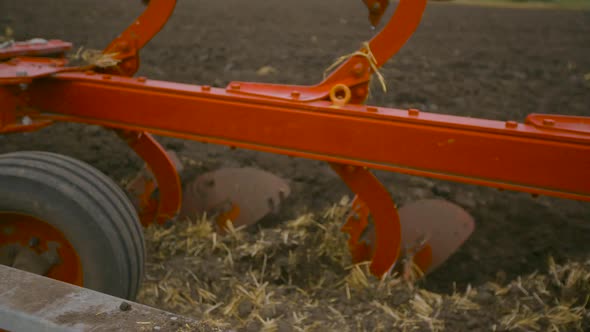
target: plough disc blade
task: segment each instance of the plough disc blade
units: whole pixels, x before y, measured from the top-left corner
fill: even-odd
[[[475,227],[474,219],[468,212],[456,204],[441,199],[425,199],[409,203],[398,209],[401,227],[401,248],[402,258],[412,258],[424,274],[430,273],[447,260],[471,235]],[[370,223],[360,240],[372,246],[375,240],[374,229]]]
[[[287,198],[290,193],[289,185],[282,179],[268,172],[253,168],[225,168],[203,174],[185,184],[184,188],[182,205],[179,217],[183,218],[199,216],[205,213],[216,218],[218,225],[223,226],[229,218],[235,227],[254,224],[268,214],[277,212],[280,205]]]
[[[425,241],[425,244],[430,247],[432,254],[432,259],[425,273],[431,272],[443,263],[469,238],[473,231],[475,226],[474,219],[469,213],[459,206],[448,201],[437,199],[426,199],[413,202],[401,207],[398,211],[400,218],[402,233],[402,245],[406,247]]]

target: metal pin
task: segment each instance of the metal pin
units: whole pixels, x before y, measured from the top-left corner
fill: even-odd
[[[28,116],[23,116],[21,120],[21,124],[27,126],[31,125],[33,123],[32,119]]]
[[[29,247],[37,247],[40,243],[40,239],[36,237],[31,237],[28,243]]]

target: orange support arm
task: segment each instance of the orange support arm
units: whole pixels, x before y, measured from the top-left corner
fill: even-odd
[[[139,69],[140,63],[138,51],[147,44],[164,26],[172,14],[176,4],[176,0],[152,0],[146,9],[128,28],[111,42],[103,52],[106,54],[115,54],[115,58],[122,61],[115,67],[107,69],[108,72],[126,76],[131,76]]]

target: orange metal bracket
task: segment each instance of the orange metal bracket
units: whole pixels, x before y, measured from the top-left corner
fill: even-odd
[[[49,40],[44,42],[42,41],[37,42],[33,41],[17,42],[10,46],[0,49],[0,60],[9,59],[18,56],[33,56],[58,55],[62,55],[73,47],[71,43],[58,40]]]
[[[370,212],[368,206],[356,195],[351,206],[351,210],[345,221],[344,225],[342,226],[341,231],[349,235],[348,244],[349,250],[351,254],[353,263],[358,263],[363,261],[367,261],[371,259],[373,250],[370,244],[362,239],[363,234],[369,225],[369,218]]]
[[[131,76],[138,70],[140,63],[138,52],[144,46],[161,30],[166,23],[173,12],[176,4],[176,0],[151,0],[144,11],[127,29],[111,42],[103,52],[105,54],[114,54],[114,58],[122,61],[115,67],[109,68],[104,72],[127,76]]]
[[[155,221],[159,224],[175,219],[180,209],[181,203],[181,185],[179,177],[173,162],[160,144],[148,133],[137,131],[130,131],[118,130],[117,132],[138,155],[144,160],[156,179],[159,194],[157,198],[152,195],[155,188],[155,184],[148,185],[144,192],[141,195],[141,207],[139,213],[140,219],[143,225],[148,225]]]
[[[4,65],[0,74],[0,85],[5,85],[26,84],[31,83],[34,79],[47,76],[65,70],[64,66],[67,60],[63,59],[41,58],[35,57],[20,57],[18,58],[13,58],[3,63]]]
[[[161,224],[176,217],[180,209],[181,199],[181,185],[179,177],[173,163],[159,143],[147,132],[133,131],[118,134],[125,137],[130,147],[134,149],[139,156],[143,158],[152,171],[158,184],[159,198],[152,197],[153,191],[156,187],[147,186],[142,194],[145,205],[140,212],[140,217],[144,226],[154,221]],[[115,67],[105,69],[104,72],[126,76],[132,76],[140,67],[139,50],[147,44],[164,26],[173,12],[177,0],[153,0],[146,3],[147,7],[141,15],[102,52],[106,54],[114,54],[114,58],[121,60]]]
[[[530,124],[538,128],[543,130],[584,135],[590,136],[590,117],[560,115],[542,114],[531,114],[527,116],[525,123]]]
[[[359,200],[358,204],[367,206],[373,218],[374,222],[376,237],[376,241],[370,267],[371,272],[376,276],[381,277],[393,267],[399,255],[401,238],[401,232],[399,218],[395,205],[388,191],[368,169],[360,167],[330,163],[332,168],[357,195]],[[363,252],[357,252],[358,255],[363,255]]]

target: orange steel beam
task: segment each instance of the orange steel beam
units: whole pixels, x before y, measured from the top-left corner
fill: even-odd
[[[85,122],[127,130],[146,131],[156,134],[288,155],[473,184],[579,200],[590,201],[590,125],[587,118],[546,116],[548,121],[537,122],[545,115],[532,115],[527,124],[468,118],[422,112],[355,105],[337,107],[327,100],[304,103],[233,94],[224,89],[126,77],[73,72],[56,74],[51,78],[33,81],[27,90],[29,106],[42,111],[33,119]]]

